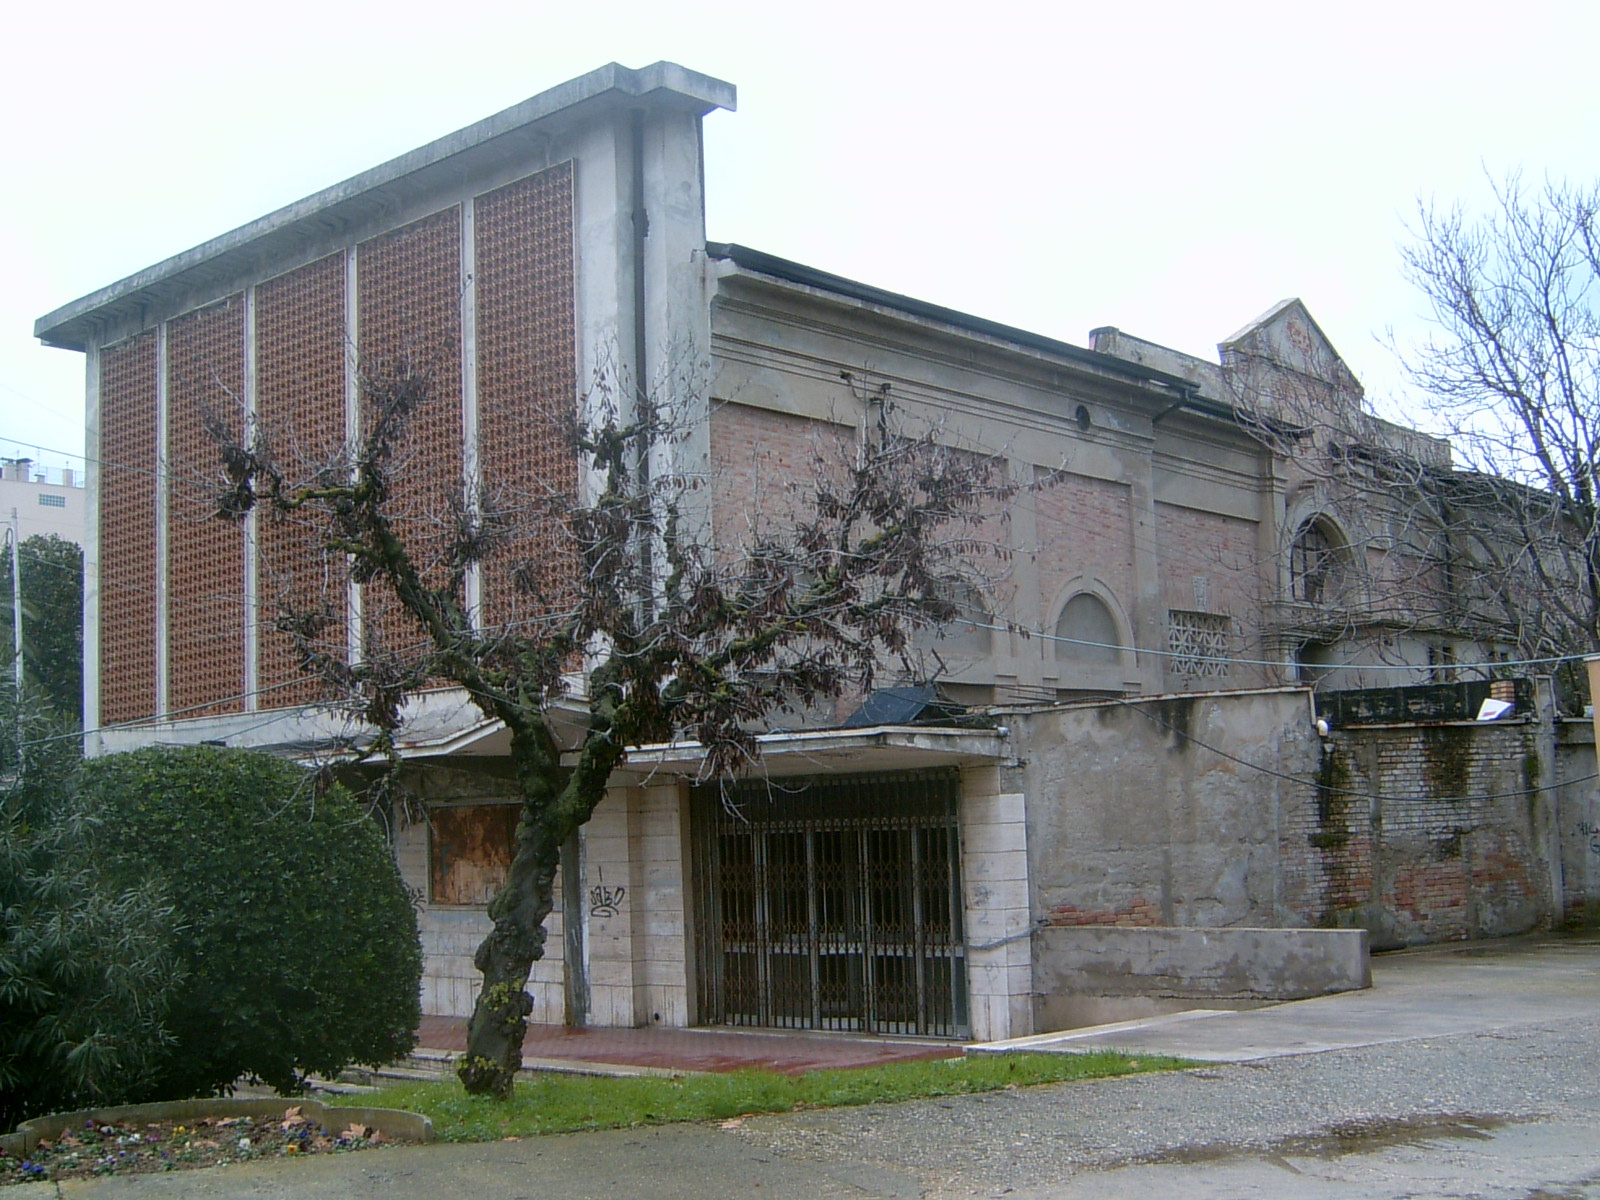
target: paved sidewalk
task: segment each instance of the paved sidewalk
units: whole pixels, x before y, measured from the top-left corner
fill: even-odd
[[[1238,1062],[1498,1029],[1576,1017],[1595,1017],[1600,983],[1600,939],[1529,937],[1485,943],[1459,943],[1373,956],[1371,989],[1239,1012],[1200,1009],[1148,1019],[1009,1040],[971,1048],[980,1051],[1027,1050],[1077,1052],[1101,1048],[1174,1055],[1209,1062]]]
[[[789,1075],[816,1069],[871,1066],[894,1062],[961,1057],[964,1049],[956,1043],[921,1040],[835,1036],[806,1032],[661,1028],[617,1029],[531,1026],[523,1042],[524,1066],[529,1069],[594,1070],[600,1073],[654,1073],[721,1072],[760,1067]],[[466,1019],[424,1016],[419,1031],[418,1051],[431,1055],[458,1054],[466,1049]]]
[[[1236,1055],[1243,1061],[1163,1073],[887,1105],[754,1116],[740,1121],[614,1131],[482,1144],[402,1147],[200,1171],[19,1186],[4,1200],[424,1200],[469,1193],[479,1200],[526,1200],[559,1194],[565,1200],[742,1200],[761,1196],[829,1200],[1066,1200],[1181,1195],[1187,1200],[1401,1200],[1421,1196],[1508,1200],[1600,1200],[1600,940],[1525,939],[1513,943],[1464,945],[1384,957],[1375,964],[1376,989],[1245,1013],[1149,1022],[1076,1041],[1163,1049],[1192,1057]]]

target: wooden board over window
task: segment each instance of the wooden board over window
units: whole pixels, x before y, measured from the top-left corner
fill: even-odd
[[[431,901],[441,904],[486,905],[505,881],[516,847],[516,830],[521,807],[511,803],[438,807],[430,810],[430,869]]]

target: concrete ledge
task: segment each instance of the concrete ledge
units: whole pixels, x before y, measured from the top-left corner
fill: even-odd
[[[325,1127],[356,1125],[368,1126],[387,1136],[417,1142],[432,1142],[435,1134],[429,1117],[400,1110],[350,1106],[329,1106],[311,1098],[281,1097],[254,1099],[206,1098],[100,1108],[41,1116],[21,1124],[14,1133],[0,1136],[0,1151],[17,1156],[29,1153],[43,1140],[52,1139],[64,1131],[91,1122],[109,1124],[125,1121],[149,1123],[162,1121],[236,1117],[278,1117],[291,1107],[299,1107],[304,1117]]]
[[[1041,927],[1034,935],[1034,977],[1036,1029],[1063,1029],[1086,1023],[1086,1013],[1099,1020],[1122,1004],[1130,1005],[1129,1016],[1142,1015],[1155,1002],[1206,1000],[1233,1004],[1301,999],[1371,986],[1367,931],[1281,928],[1185,928],[1097,926],[1057,927]]]

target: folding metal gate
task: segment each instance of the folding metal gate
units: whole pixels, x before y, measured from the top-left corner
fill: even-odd
[[[727,792],[714,787],[696,789],[691,811],[695,854],[696,958],[700,1019],[703,1023],[962,1037],[968,1029],[957,824],[958,776],[952,771],[903,775],[775,781],[741,785]]]

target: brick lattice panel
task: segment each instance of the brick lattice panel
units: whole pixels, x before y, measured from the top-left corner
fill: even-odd
[[[396,444],[389,465],[392,481],[389,510],[426,582],[438,587],[445,579],[443,556],[448,546],[451,514],[459,505],[462,473],[460,310],[461,291],[460,209],[451,207],[360,245],[358,265],[360,360],[364,378],[382,378],[402,369],[426,372],[431,380],[430,400],[411,416],[405,437]],[[405,651],[425,640],[421,627],[402,612],[382,582],[368,588],[363,601],[364,635],[371,650]],[[369,427],[372,415],[369,403],[363,399],[363,430]]]
[[[184,717],[242,711],[244,691],[244,526],[215,518],[220,452],[213,430],[219,426],[239,438],[243,423],[245,322],[242,294],[170,321],[168,328],[168,575],[169,707]]]
[[[100,692],[99,721],[110,724],[154,715],[156,700],[156,602],[157,336],[153,330],[103,350],[100,356],[100,531],[101,559],[99,568]]]
[[[324,471],[340,469],[345,429],[346,368],[349,357],[345,316],[345,255],[335,253],[258,286],[256,291],[256,416],[286,477],[293,482],[311,481]],[[346,646],[347,601],[343,558],[325,550],[325,525],[314,513],[262,514],[258,528],[259,673],[260,707],[273,708],[313,702],[325,694],[321,686],[303,673],[290,637],[277,629],[280,618],[319,613],[328,623],[318,644],[342,657]]]
[[[486,503],[505,512],[523,534],[484,564],[483,621],[491,628],[537,617],[527,593],[513,581],[523,572],[549,600],[559,597],[573,561],[564,551],[547,502],[550,493],[568,494],[577,486],[577,463],[563,428],[576,400],[571,163],[564,163],[486,194],[475,200],[475,266],[480,464]]]

